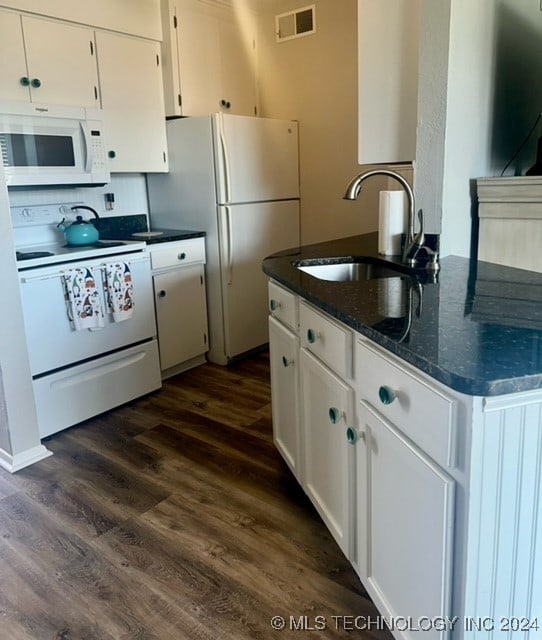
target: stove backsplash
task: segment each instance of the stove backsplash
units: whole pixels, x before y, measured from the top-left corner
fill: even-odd
[[[108,217],[125,215],[140,214],[145,215],[148,219],[148,206],[145,175],[141,174],[112,174],[110,183],[102,187],[58,188],[36,188],[9,190],[10,207],[21,206],[45,205],[68,202],[75,202],[84,203],[95,208],[100,217]],[[112,209],[106,208],[106,199],[105,194],[114,194],[114,203]]]

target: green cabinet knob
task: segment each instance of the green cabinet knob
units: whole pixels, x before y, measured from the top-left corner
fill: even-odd
[[[294,360],[287,360],[289,359],[285,356],[282,356],[281,360],[284,367],[288,367],[293,361]]]
[[[394,390],[387,386],[380,386],[378,393],[380,400],[382,404],[387,405],[391,404],[396,398],[396,394]]]
[[[337,408],[333,407],[331,407],[328,412],[330,423],[335,424],[340,420],[341,416],[341,412]]]
[[[280,302],[276,300],[272,299],[271,299],[269,304],[271,312],[277,310],[280,306]]]
[[[165,298],[167,294],[168,293],[164,290],[160,290],[158,294],[159,297],[161,298]]]
[[[30,80],[28,77],[24,76],[20,78],[20,83],[21,85],[26,87],[30,85]]]
[[[178,260],[184,260],[186,257],[186,253],[184,252],[182,252],[177,255]]]
[[[355,429],[349,426],[346,430],[346,435],[348,443],[353,445],[356,444],[356,443],[358,439],[358,435]]]
[[[317,334],[316,333],[313,329],[308,329],[307,332],[307,341],[312,344],[313,343],[315,342],[317,338]]]
[[[108,157],[111,158],[115,158],[116,156],[116,152],[113,150],[109,150],[108,153]]]
[[[39,88],[41,85],[42,84],[40,79],[38,78],[33,78],[30,83],[33,88]]]

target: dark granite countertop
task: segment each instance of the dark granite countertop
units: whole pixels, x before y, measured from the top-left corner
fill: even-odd
[[[142,240],[149,244],[153,244],[183,240],[199,237],[205,237],[205,231],[180,229],[168,229],[152,226],[149,228],[147,224],[147,218],[145,214],[133,214],[120,216],[102,217],[91,221],[98,228],[100,235],[100,239],[123,240]],[[151,232],[153,235],[143,236],[137,234]]]
[[[404,275],[351,282],[332,282],[318,279],[297,269],[292,263],[296,261],[324,257],[372,256],[376,260],[382,259],[377,252],[377,234],[373,233],[303,247],[275,254],[263,260],[263,269],[266,274],[329,314],[447,386],[469,395],[492,396],[542,388],[542,274],[453,256],[443,257],[439,274],[435,279],[422,271],[417,279]]]

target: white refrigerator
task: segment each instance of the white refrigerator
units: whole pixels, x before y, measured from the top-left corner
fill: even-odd
[[[231,359],[268,343],[267,312],[267,281],[261,267],[262,260],[271,253],[299,246],[299,196],[298,129],[296,122],[225,114],[214,114],[210,116],[174,119],[167,122],[169,158],[169,173],[148,175],[150,218],[153,227],[180,228],[206,231],[207,258],[206,273],[209,319],[209,361],[226,365]]]

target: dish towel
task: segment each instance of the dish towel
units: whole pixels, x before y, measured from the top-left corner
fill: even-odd
[[[134,307],[132,274],[128,263],[120,262],[122,263],[109,263],[105,265],[105,283],[107,292],[109,309],[112,313],[114,322],[124,321],[132,317]]]
[[[94,271],[90,268],[83,267],[67,270],[62,275],[68,317],[74,330],[93,329],[104,327],[104,317],[99,289],[101,285],[100,280],[95,277]]]

